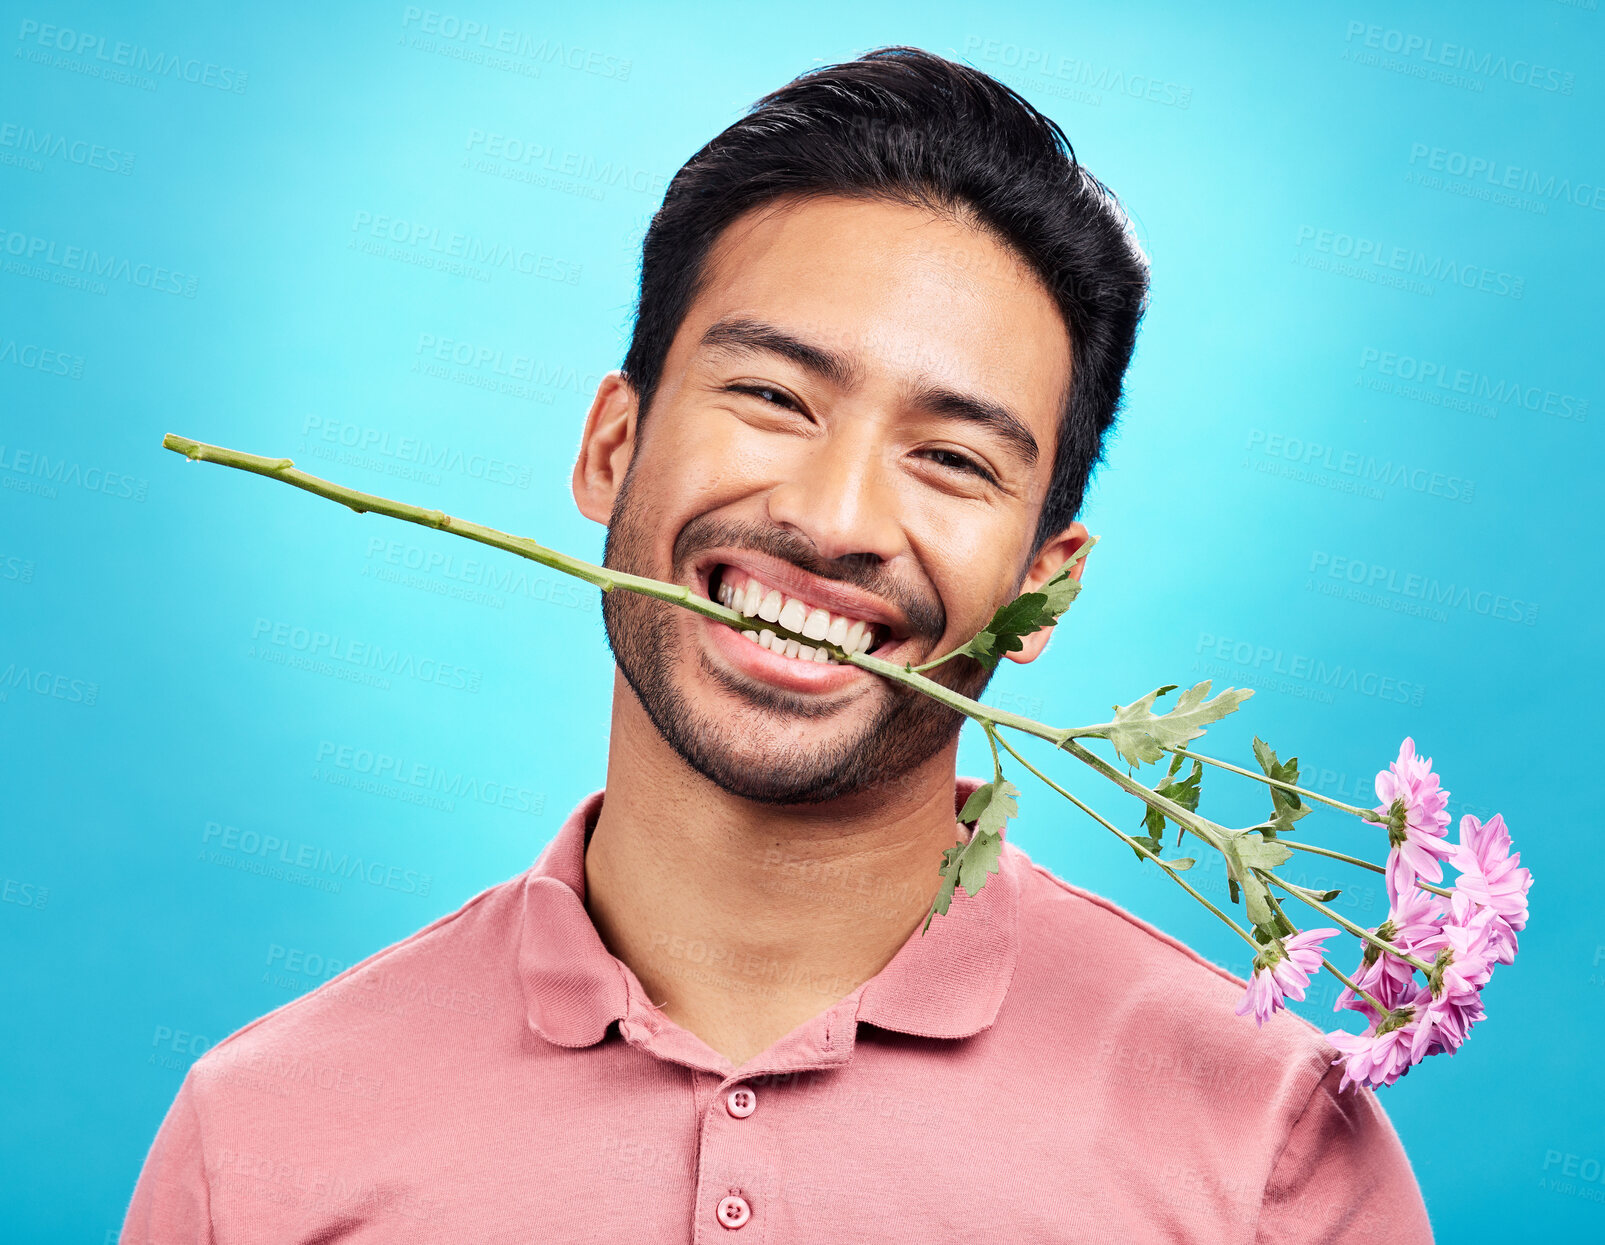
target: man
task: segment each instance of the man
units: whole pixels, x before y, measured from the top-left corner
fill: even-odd
[[[580,510],[608,527],[608,565],[685,584],[753,619],[745,632],[621,591],[603,602],[617,672],[606,786],[578,807],[530,870],[224,1041],[193,1067],[148,1157],[125,1227],[124,1241],[1085,1241],[1429,1241],[1425,1210],[1397,1137],[1370,1091],[1339,1094],[1333,1050],[1313,1027],[1284,1011],[1259,1030],[1232,1014],[1244,985],[1136,918],[1055,878],[1006,842],[999,871],[920,933],[970,780],[954,778],[959,718],[938,704],[776,634],[771,624],[898,661],[921,662],[965,642],[1005,600],[1044,581],[1089,539],[1075,515],[1117,407],[1147,289],[1146,265],[1112,196],[1072,160],[1059,128],[984,74],[909,48],[811,72],[762,101],[680,170],[646,236],[636,331],[622,370],[603,380],[587,417],[573,482]],[[936,676],[974,696],[988,675],[966,658]],[[1051,633],[1040,631],[1013,658],[1034,661]]]

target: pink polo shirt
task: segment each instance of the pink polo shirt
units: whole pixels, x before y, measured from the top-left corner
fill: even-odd
[[[1232,1013],[1244,984],[1120,908],[1061,881],[1006,841],[998,874],[909,939],[880,973],[738,1068],[654,1007],[633,972],[605,949],[584,907],[584,849],[603,794],[582,801],[531,869],[229,1037],[193,1065],[149,1152],[121,1235],[127,1245],[265,1242],[719,1242],[723,1245],[818,1245],[836,1242],[1201,1242],[1431,1242],[1425,1207],[1398,1138],[1371,1091],[1339,1093],[1333,1051],[1314,1026],[1284,1011],[1261,1029]],[[977,783],[959,780],[956,809]]]

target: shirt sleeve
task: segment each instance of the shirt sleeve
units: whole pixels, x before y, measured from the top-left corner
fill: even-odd
[[[203,1154],[201,1127],[190,1079],[186,1077],[160,1128],[142,1168],[119,1239],[119,1245],[213,1245],[209,1192]]]
[[[1433,1238],[1426,1208],[1404,1148],[1372,1089],[1338,1091],[1343,1070],[1334,1065],[1319,1082],[1274,1163],[1266,1185],[1255,1240],[1257,1245],[1357,1245],[1384,1240],[1393,1245],[1432,1245]]]

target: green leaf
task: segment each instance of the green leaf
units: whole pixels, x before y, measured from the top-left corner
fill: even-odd
[[[990,670],[1005,654],[1024,650],[1020,637],[1054,626],[1079,593],[1081,584],[1070,572],[1097,541],[1099,537],[1091,537],[1037,590],[1022,594],[998,610],[986,627],[954,654],[971,656]]]
[[[1274,838],[1277,831],[1292,831],[1294,822],[1307,815],[1312,809],[1304,804],[1298,794],[1271,785],[1270,790],[1274,812],[1262,832],[1267,839]],[[1276,752],[1256,735],[1253,740],[1253,752],[1268,778],[1297,785],[1299,776],[1298,757],[1292,757],[1286,763],[1279,762]]]
[[[1173,754],[1166,776],[1154,789],[1157,794],[1171,800],[1192,812],[1197,812],[1201,791],[1202,763],[1194,759],[1192,773],[1179,780],[1175,777],[1185,758]],[[1142,826],[1149,832],[1146,836],[1136,836],[1136,840],[1157,854],[1162,849],[1167,816],[1158,809],[1148,805],[1145,810]],[[1178,846],[1186,828],[1177,823],[1179,832],[1177,840]],[[1142,854],[1134,850],[1134,854],[1143,859]]]
[[[1238,708],[1241,703],[1253,694],[1252,689],[1227,688],[1212,698],[1206,699],[1212,681],[1204,680],[1181,694],[1172,709],[1157,715],[1152,710],[1156,698],[1176,689],[1177,685],[1165,685],[1127,706],[1115,706],[1115,718],[1110,722],[1079,733],[1107,737],[1121,756],[1133,765],[1157,761],[1163,757],[1166,748],[1182,746],[1204,733],[1204,727]]]
[[[977,833],[1001,831],[1008,819],[1018,816],[1018,789],[1007,778],[982,785],[968,798],[959,815],[959,821],[976,826]]]
[[[1251,871],[1243,875],[1241,882],[1244,895],[1245,910],[1250,922],[1257,925],[1275,920],[1275,911],[1271,908],[1269,890],[1257,874]]]
[[[1265,840],[1258,831],[1228,832],[1223,838],[1222,845],[1233,902],[1237,902],[1237,888],[1241,885],[1247,917],[1253,925],[1269,924],[1275,919],[1276,913],[1268,888],[1255,869],[1273,869],[1291,857],[1291,849],[1281,844]]]
[[[1002,832],[1008,820],[1018,815],[1018,790],[1008,779],[1002,779],[979,787],[966,801],[959,815],[959,821],[975,826],[968,842],[959,842],[944,851],[941,869],[943,879],[921,931],[927,930],[934,915],[948,913],[956,886],[961,886],[972,897],[984,886],[987,876],[998,871],[1002,846]]]
[[[942,881],[921,931],[922,935],[927,930],[934,915],[939,914],[945,915],[949,910],[954,888],[958,882],[961,859],[966,843],[960,842],[945,850],[941,867]]]
[[[1277,905],[1272,920],[1267,923],[1256,924],[1251,929],[1256,940],[1262,945],[1267,945],[1277,938],[1285,938],[1297,932],[1296,928],[1281,910]]]
[[[983,886],[988,875],[998,871],[1003,837],[996,831],[982,831],[977,829],[968,841],[956,843],[944,852],[941,870],[943,880],[920,933],[927,931],[934,915],[948,913],[956,886],[962,886],[968,895],[974,896]]]
[[[988,875],[998,872],[1003,839],[999,832],[977,830],[966,847],[960,858],[958,884],[972,897],[983,887]]]

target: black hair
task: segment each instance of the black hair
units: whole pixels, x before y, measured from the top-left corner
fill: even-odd
[[[689,159],[672,180],[645,236],[633,333],[622,371],[636,392],[643,420],[651,404],[670,345],[705,278],[708,255],[723,230],[743,213],[776,199],[827,195],[888,200],[960,215],[981,225],[1022,256],[1056,300],[1070,333],[1072,375],[1035,540],[1036,548],[1075,519],[1121,402],[1123,381],[1148,296],[1148,264],[1116,197],[1079,163],[1063,130],[1007,86],[979,71],[914,47],[877,48],[858,59],[811,70],[763,98]]]

